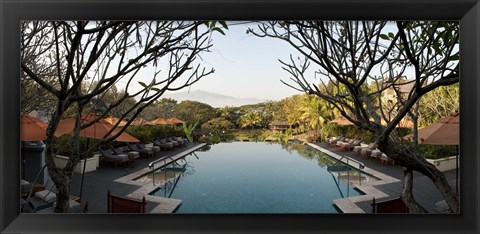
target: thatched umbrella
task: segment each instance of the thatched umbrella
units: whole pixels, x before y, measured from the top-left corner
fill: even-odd
[[[136,119],[132,121],[130,125],[135,126],[151,126],[156,125],[147,120],[139,117],[138,118],[134,118]]]
[[[104,119],[102,119],[106,122],[112,125],[114,125],[118,122],[120,121],[120,124],[119,122],[118,127],[122,127],[126,125],[127,123],[127,121],[118,119],[118,118],[112,116],[110,117]]]
[[[332,124],[345,125],[354,125],[353,123],[344,117],[342,116],[341,116],[337,118],[328,122],[328,123]]]
[[[46,138],[46,130],[48,126],[48,124],[47,123],[37,118],[31,116],[27,114],[23,114],[21,115],[20,126],[21,131],[20,133],[20,137],[21,141],[38,141],[45,140]],[[63,134],[63,132],[59,131],[57,132],[59,133],[55,132],[55,136],[59,136]]]
[[[459,131],[460,133],[459,126],[460,128],[459,119],[459,113],[455,112],[448,116],[441,119],[434,123],[423,128],[418,130],[418,144],[446,145],[457,145],[456,170],[456,189],[458,194],[458,146],[460,142]],[[410,134],[406,136],[403,138],[408,140],[413,141],[413,134]]]
[[[184,123],[186,122],[180,119],[175,117],[171,117],[171,118],[166,119],[167,122],[171,124],[179,124]]]
[[[80,136],[88,138],[101,139],[108,138],[112,137],[120,132],[120,129],[114,128],[114,125],[109,124],[104,119],[100,119],[88,127],[80,130]],[[57,130],[64,133],[69,135],[73,135],[76,120],[76,116],[71,118],[65,119],[60,121]],[[123,131],[119,136],[114,139],[114,141],[129,142],[140,142],[138,139]],[[81,116],[81,125],[85,125],[90,123],[94,121],[98,118],[98,115],[92,113],[88,113]],[[83,184],[85,168],[87,159],[85,157],[85,160],[82,174],[80,194],[80,199],[82,196]],[[107,134],[113,127],[114,129],[111,133],[107,135]],[[87,141],[87,148],[88,146],[88,139]]]
[[[166,125],[171,124],[164,118],[158,118],[149,122],[153,123],[151,124],[158,125]]]

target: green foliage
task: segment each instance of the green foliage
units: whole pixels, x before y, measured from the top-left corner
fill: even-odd
[[[214,108],[207,104],[195,101],[186,100],[178,104],[174,108],[174,112],[176,113],[177,117],[187,122],[192,123],[198,123],[200,126],[212,119],[217,117],[217,113]]]
[[[293,135],[297,134],[297,131],[294,129],[290,128],[286,130],[285,129],[285,134],[288,135],[292,136]]]
[[[79,139],[79,152],[76,152],[72,138],[73,137],[68,135],[64,135],[59,137],[55,140],[55,150],[56,154],[64,156],[69,157],[73,155],[77,155],[80,151],[80,153],[87,151],[87,142],[89,147],[95,144],[98,140],[81,137]]]
[[[438,159],[453,156],[458,154],[457,151],[456,146],[448,145],[433,145],[422,144],[418,145],[418,152],[424,157],[430,159]]]
[[[217,144],[221,142],[221,137],[217,135],[212,135],[208,136],[204,136],[200,137],[199,142],[204,143],[213,144]]]
[[[261,120],[261,116],[259,112],[254,111],[250,111],[240,117],[240,126],[243,128],[249,128],[253,129],[260,126]]]
[[[287,138],[286,134],[280,133],[279,133],[275,135],[275,139],[276,138],[278,142],[285,143],[287,142]]]
[[[198,122],[194,123],[196,124],[189,124],[188,127],[186,123],[184,123],[183,122],[182,127],[185,134],[187,138],[190,142],[193,142],[193,138],[191,134],[198,124]]]
[[[154,137],[154,135],[153,126],[129,126],[128,128],[127,126],[126,132],[138,139],[142,142],[150,142]]]
[[[407,135],[412,133],[412,129],[410,128],[402,127],[399,127],[395,128],[392,132],[392,134],[398,137],[403,137]]]
[[[423,127],[433,123],[440,119],[449,115],[454,112],[459,110],[459,83],[451,85],[439,87],[422,96],[421,100],[421,104],[419,110],[420,115],[419,122],[419,127]]]
[[[272,131],[260,129],[238,129],[234,131],[232,131],[232,135],[235,137],[233,138],[241,141],[246,140],[254,141],[256,139],[262,141],[266,138],[272,134]]]
[[[212,119],[201,126],[202,129],[219,129],[223,130],[232,129],[235,127],[232,123],[224,118],[220,117],[221,118],[216,118]]]
[[[333,137],[341,135],[344,135],[350,138],[361,138],[363,142],[369,143],[374,141],[375,140],[375,136],[370,132],[369,131],[358,128],[356,126],[350,125],[348,126],[344,125],[328,124],[324,124],[322,130],[322,140],[325,141],[327,137]]]
[[[321,139],[324,140],[325,140],[328,137],[333,137],[341,135],[345,135],[347,134],[348,126],[339,125],[335,124],[324,124],[322,128],[322,135],[325,139]]]
[[[225,106],[225,107],[217,109],[219,117],[223,118],[235,125],[239,120],[239,117],[240,119],[242,113],[241,112],[240,107],[235,107]],[[236,126],[234,127],[238,127],[240,126]]]
[[[324,116],[327,111],[327,106],[325,101],[316,96],[312,95],[305,95],[298,110],[302,113],[300,117],[306,128],[314,131],[314,140],[312,141],[316,141],[319,137],[319,131],[322,125],[326,121]]]
[[[169,98],[163,98],[158,100],[154,103],[148,106],[142,111],[141,116],[146,119],[153,120],[160,117],[163,118],[169,118],[177,115],[174,113],[174,109],[177,104],[177,101],[173,99]]]
[[[174,136],[183,136],[183,131],[180,129],[172,125],[160,125],[156,126],[129,126],[125,131],[141,141],[142,142],[151,142],[154,140],[153,139],[169,137]]]
[[[220,33],[223,35],[225,35],[224,30],[223,32],[222,28],[228,30],[228,26],[225,21],[208,21],[203,24],[208,27],[210,30],[219,32]],[[222,26],[220,27],[216,27],[217,23],[218,23]]]

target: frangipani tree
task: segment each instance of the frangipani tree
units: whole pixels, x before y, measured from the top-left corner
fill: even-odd
[[[284,68],[291,76],[290,82],[283,81],[286,85],[303,92],[316,95],[340,111],[342,115],[359,127],[374,133],[380,149],[395,160],[397,164],[406,167],[404,190],[401,196],[412,212],[427,212],[414,199],[412,193],[412,169],[429,177],[444,197],[453,212],[459,212],[459,203],[458,196],[449,185],[443,173],[415,152],[400,145],[397,139],[392,137],[392,131],[407,114],[412,114],[412,108],[423,95],[439,87],[454,84],[459,81],[459,51],[458,46],[459,40],[458,23],[450,22],[421,22],[351,21],[273,21],[260,24],[257,28],[247,31],[261,37],[268,37],[284,41],[293,47],[300,53],[301,57],[291,57],[290,61],[280,61]],[[382,105],[381,97],[389,88],[396,93],[395,114],[387,113]],[[406,76],[410,78],[408,82],[398,82]],[[405,84],[412,84],[408,90],[404,90]],[[377,88],[373,89],[368,88],[373,82]],[[381,126],[382,119],[386,122],[388,126]],[[338,93],[331,90],[346,91],[343,93]],[[326,88],[333,85],[336,89]]]
[[[159,98],[166,90],[178,90],[193,84],[202,78],[214,72],[213,68],[206,70],[197,60],[202,53],[208,52],[211,46],[210,34],[214,31],[223,32],[214,22],[186,21],[74,21],[23,21],[21,25],[21,68],[25,79],[40,86],[55,98],[55,107],[48,125],[46,142],[45,159],[49,174],[57,189],[57,200],[55,212],[67,212],[71,178],[73,169],[77,163],[88,155],[100,144],[110,141],[123,132],[125,129],[142,110]],[[128,122],[117,135],[100,140],[86,152],[71,155],[65,168],[56,168],[54,161],[54,134],[61,119],[66,111],[73,109],[77,117],[74,134],[72,139],[78,149],[79,130],[87,127],[95,121],[80,126],[80,116],[85,112],[91,112],[101,98],[115,86],[120,86],[125,90],[98,112],[98,119],[108,117],[110,111],[120,106],[126,100],[135,101],[122,109],[120,120],[127,116],[131,117]],[[223,28],[228,27],[221,21]]]

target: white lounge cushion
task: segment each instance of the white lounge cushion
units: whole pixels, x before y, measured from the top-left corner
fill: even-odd
[[[24,193],[29,192],[31,188],[32,184],[31,186],[31,183],[22,179],[21,180],[21,184],[20,182],[21,188],[21,192]]]
[[[361,152],[367,153],[368,152],[372,152],[372,150],[368,148],[362,148]]]
[[[55,193],[50,191],[46,189],[35,193],[35,197],[36,197],[46,202],[54,202],[56,199],[56,195]]]
[[[80,203],[75,201],[71,199],[69,199],[69,204],[68,202],[69,208],[70,208],[82,205]],[[56,204],[56,200],[53,205],[54,207]]]
[[[21,179],[20,183],[21,182],[20,184],[23,185],[30,185],[30,182],[29,182],[25,180]]]
[[[353,151],[354,151],[358,152],[364,148],[365,147],[359,146],[354,146]]]

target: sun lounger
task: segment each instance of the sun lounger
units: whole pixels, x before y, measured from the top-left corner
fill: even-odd
[[[110,149],[114,152],[115,155],[122,155],[127,154],[129,158],[129,161],[133,163],[136,159],[140,158],[140,156],[139,152],[135,151],[130,151],[126,152],[121,149],[122,148],[115,148],[111,146],[110,145]]]
[[[377,146],[375,142],[368,144],[360,144],[360,146],[355,146],[353,150],[354,151],[355,151],[360,155],[364,157],[366,157],[370,154],[372,150],[376,149]],[[368,152],[368,155],[366,155],[367,153]],[[368,151],[369,149],[371,151]]]
[[[125,164],[131,160],[127,154],[114,155],[112,154],[110,149],[108,148],[98,147],[100,148],[98,148],[101,155],[101,160],[113,163],[116,168],[119,164],[127,165]]]
[[[153,151],[151,150],[145,149],[141,149],[135,144],[127,143],[127,145],[130,150],[139,152],[140,156],[146,158],[153,156]]]
[[[335,137],[331,137],[326,139],[326,142],[330,144],[332,141],[338,140],[343,137],[345,136],[343,134]]]
[[[173,139],[180,143],[182,145],[186,144],[188,141],[188,139],[187,141],[185,137],[185,139],[181,137],[173,137]]]
[[[372,152],[372,149],[371,149],[367,147],[368,148],[365,148],[361,149],[359,154],[361,155],[359,156],[366,157],[370,157]]]
[[[338,147],[342,147],[344,145],[348,145],[353,143],[357,140],[355,138],[353,139],[347,139],[349,138],[345,139],[344,141],[337,141],[336,146]]]
[[[25,180],[21,179],[21,184],[20,182],[21,188],[21,197],[24,198],[28,197],[28,196],[31,190],[33,195],[36,192],[41,191],[45,189],[45,185],[37,183],[33,184],[33,185],[29,182]]]
[[[159,156],[160,154],[160,150],[161,150],[159,146],[155,146],[149,147],[146,146],[142,143],[138,143],[137,146],[141,149],[145,149],[150,150],[153,154],[155,156]]]
[[[378,160],[388,165],[388,164],[395,165],[395,163],[393,159],[389,158],[386,154],[382,152],[378,149],[374,149],[376,150],[372,150],[371,153],[370,157]]]
[[[364,143],[362,143],[359,145],[354,147],[353,150],[354,151],[358,153],[360,153],[360,151],[364,148],[368,148],[369,145]]]
[[[166,142],[169,142],[173,144],[174,146],[175,147],[176,147],[180,145],[179,142],[176,141],[170,138],[165,138]]]
[[[335,146],[336,146],[337,142],[342,141],[343,141],[347,138],[344,136],[342,136],[336,139],[331,140],[329,143],[330,145]]]
[[[394,166],[395,165],[395,161],[389,157],[385,154],[383,153],[380,157],[381,162],[386,164],[386,165],[390,164]]]
[[[360,145],[362,141],[361,139],[357,139],[355,140],[351,143],[347,143],[341,144],[341,148],[344,150],[351,150],[356,146]]]
[[[54,213],[54,208],[56,204],[56,195],[53,191],[46,189],[36,192],[32,197],[27,200],[22,200],[22,212],[27,213]],[[77,200],[72,198],[78,198],[78,197],[70,195],[70,198],[68,202],[69,208],[69,213],[82,213],[80,212],[86,213],[88,210],[88,203],[82,203]]]
[[[169,142],[166,142],[166,140],[163,142],[162,142],[159,140],[153,140],[154,145],[160,147],[161,150],[172,150],[173,148],[173,144]]]

